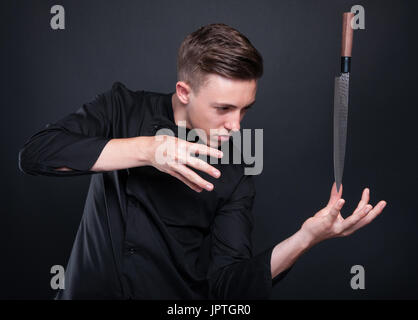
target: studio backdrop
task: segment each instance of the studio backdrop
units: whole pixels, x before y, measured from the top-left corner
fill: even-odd
[[[263,129],[263,169],[255,178],[257,194],[253,211],[255,222],[253,237],[255,254],[285,239],[298,230],[303,222],[326,205],[334,178],[333,164],[333,121],[334,77],[339,73],[342,14],[359,5],[364,11],[364,24],[354,31],[352,56],[346,154],[343,180],[345,205],[341,213],[346,217],[355,209],[365,186],[370,188],[372,206],[384,198],[388,206],[372,223],[350,236],[332,239],[319,244],[300,257],[289,274],[273,290],[272,299],[418,299],[418,221],[416,200],[417,188],[417,103],[416,12],[414,1],[199,1],[36,1],[1,1],[1,169],[1,227],[0,299],[50,299],[57,293],[51,286],[51,268],[56,265],[66,266],[82,214],[90,176],[68,177],[64,178],[26,175],[18,168],[18,153],[29,137],[51,123],[78,109],[97,95],[110,89],[114,82],[119,81],[131,89],[167,93],[175,91],[176,80],[176,58],[179,45],[188,34],[204,25],[218,22],[228,24],[246,35],[264,57],[264,75],[259,81],[256,103],[241,123],[242,128]],[[365,278],[364,289],[352,289],[353,266],[363,266]],[[54,19],[58,11],[51,10],[57,4],[65,10],[65,19]]]

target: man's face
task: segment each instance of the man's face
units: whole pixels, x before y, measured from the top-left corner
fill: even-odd
[[[234,131],[240,130],[240,123],[249,108],[255,101],[257,86],[257,80],[231,80],[215,74],[209,74],[206,83],[200,89],[197,95],[191,89],[189,95],[189,102],[186,106],[187,117],[192,128],[197,128],[202,129],[210,140],[204,142],[210,146],[216,146],[228,140],[228,136]]]

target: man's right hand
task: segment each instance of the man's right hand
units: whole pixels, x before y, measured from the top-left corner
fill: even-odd
[[[189,166],[204,172],[218,179],[221,174],[219,170],[199,158],[192,156],[192,154],[206,155],[220,159],[223,155],[221,151],[202,144],[190,142],[179,138],[167,135],[160,135],[151,137],[147,154],[148,164],[153,166],[163,172],[167,173],[180,180],[196,192],[200,192],[204,189],[209,191],[213,190],[213,185],[201,177],[188,167]]]
[[[188,167],[189,166],[204,172],[218,179],[221,173],[215,168],[204,161],[190,154],[208,155],[212,157],[219,158],[223,156],[222,152],[216,149],[202,144],[189,142],[179,138],[166,135],[158,135],[156,136],[143,136],[128,138],[119,138],[111,139],[105,146],[96,162],[90,170],[96,172],[104,172],[150,165],[163,172],[167,173],[180,180],[195,191],[200,192],[204,189],[209,191],[213,190],[213,185],[201,177]],[[62,171],[72,170],[71,168],[60,167],[55,170]]]

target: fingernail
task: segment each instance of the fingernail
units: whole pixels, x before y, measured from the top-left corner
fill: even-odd
[[[210,190],[213,188],[213,185],[209,184],[207,184],[206,187],[209,191]]]
[[[221,151],[217,154],[221,157],[223,157],[223,152]]]
[[[385,201],[382,205],[382,209],[385,208],[385,207],[387,203]]]
[[[213,174],[217,177],[219,177],[220,173],[219,171],[215,170],[213,170]]]

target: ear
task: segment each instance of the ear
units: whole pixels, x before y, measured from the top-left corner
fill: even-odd
[[[332,186],[331,192],[330,194],[330,198],[328,203],[327,206],[331,206],[342,197],[343,187],[343,186],[341,183],[339,192],[337,192],[336,183],[335,181]]]
[[[186,105],[188,104],[190,100],[191,88],[186,82],[182,81],[178,81],[176,84],[176,92],[177,96],[181,103]]]

